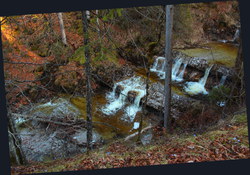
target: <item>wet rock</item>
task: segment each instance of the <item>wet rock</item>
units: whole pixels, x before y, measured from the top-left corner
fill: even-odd
[[[173,50],[172,53],[172,57],[175,58],[183,58],[185,60],[190,60],[188,59],[193,58],[177,50]]]
[[[190,73],[185,75],[187,76],[183,77],[188,81],[190,81],[194,82],[199,81],[202,76],[200,71],[193,71]]]
[[[133,104],[135,100],[137,95],[138,95],[138,92],[136,91],[129,91],[127,95],[127,96],[128,103],[129,101],[132,105]]]
[[[141,141],[144,146],[150,144],[153,137],[153,134],[151,129],[148,130],[144,133],[143,133],[141,137]]]
[[[115,90],[115,95],[117,99],[120,95],[120,94],[124,89],[124,87],[120,85],[117,85],[117,86]]]
[[[86,145],[87,143],[87,130],[85,129],[84,129],[77,131],[73,136],[72,134],[71,138],[76,144],[81,145]],[[97,132],[93,130],[92,135],[92,143],[97,143],[101,141],[101,137]]]
[[[99,64],[94,67],[93,68],[93,77],[99,85],[105,86],[110,88],[113,87],[114,83],[119,80],[123,79],[123,78],[132,76],[134,73],[133,69],[128,64],[120,65],[116,65],[115,63],[108,61],[101,61],[103,62]]]
[[[29,111],[25,112],[25,115],[34,117],[35,118],[37,117],[45,119],[54,120],[56,121],[68,117],[66,118],[70,118],[73,120],[77,118],[80,114],[80,111],[70,103],[67,99],[60,98],[49,102],[42,104],[37,105],[31,108],[30,109]]]
[[[216,74],[220,76],[220,77],[224,75],[228,76],[228,78],[231,78],[234,74],[234,70],[231,68],[225,67],[227,66],[218,65],[214,65],[211,71],[211,74],[216,75]]]
[[[209,67],[208,61],[204,59],[196,57],[191,58],[188,62],[188,66],[191,67],[192,67],[199,70],[204,71]]]
[[[82,147],[67,141],[68,140],[58,138],[56,137],[57,133],[58,132],[49,132],[46,128],[40,129],[29,129],[27,128],[20,131],[20,137],[22,141],[22,147],[27,160],[32,161],[41,161],[52,160],[60,158],[62,158],[75,155],[75,154],[83,152],[84,150]]]
[[[160,83],[153,83],[149,88],[149,94],[147,104],[147,106],[154,109],[158,111],[162,111],[163,113],[164,107],[164,86]],[[179,110],[180,111],[184,111],[192,106],[197,100],[184,96],[179,95],[172,92],[171,107],[172,107]]]
[[[15,122],[18,126],[21,123],[26,122],[25,127],[18,127],[18,132],[22,141],[22,147],[26,156],[29,161],[43,161],[69,157],[86,151],[86,134],[86,129],[73,126],[74,122],[72,121],[79,121],[78,116],[80,115],[80,111],[70,103],[67,99],[59,98],[43,104],[39,104],[29,109],[27,107],[25,112],[19,115],[25,116],[29,119],[27,122],[20,119]],[[102,139],[100,135],[95,131],[93,131],[93,139],[92,143],[93,145],[101,143]],[[71,124],[73,125],[63,125],[66,124]]]
[[[162,111],[163,110],[163,106],[164,94],[163,96],[164,87],[161,83],[157,82],[159,83],[154,83],[149,87],[148,92],[147,106],[151,107],[159,111]]]

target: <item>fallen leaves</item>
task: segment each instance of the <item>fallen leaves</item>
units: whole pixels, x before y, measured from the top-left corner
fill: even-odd
[[[99,150],[94,150],[88,155],[83,154],[71,158],[54,161],[47,163],[32,163],[28,166],[12,166],[12,174],[26,174],[40,172],[45,172],[45,168],[49,172],[75,170],[85,170],[109,168],[115,168],[137,166],[142,166],[166,164],[191,163],[196,162],[217,161],[226,160],[245,159],[250,158],[250,153],[248,145],[248,136],[239,135],[237,131],[247,126],[246,124],[238,125],[238,124],[231,127],[226,126],[215,131],[208,132],[194,137],[191,133],[185,136],[181,135],[175,135],[167,136],[161,135],[160,128],[153,129],[156,131],[154,140],[151,145],[145,146],[140,146],[130,145],[117,141],[108,145],[105,149]]]

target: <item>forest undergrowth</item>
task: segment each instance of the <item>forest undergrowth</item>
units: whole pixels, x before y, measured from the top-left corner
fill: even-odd
[[[12,166],[11,170],[13,175],[21,174],[36,173],[62,171],[83,170],[92,169],[115,168],[137,166],[158,165],[182,163],[204,162],[213,161],[244,159],[250,158],[248,134],[247,117],[245,112],[243,113],[234,115],[225,119],[221,119],[217,124],[206,129],[206,132],[199,133],[191,132],[187,132],[181,135],[175,132],[164,134],[162,127],[158,126],[154,127],[153,132],[154,136],[150,145],[139,145],[134,142],[124,142],[124,139],[117,140],[102,147],[92,150],[88,155],[87,153],[78,155],[70,158],[44,162],[40,163],[31,162],[26,166]]]

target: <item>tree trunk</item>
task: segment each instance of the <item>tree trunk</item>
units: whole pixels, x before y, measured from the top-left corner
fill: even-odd
[[[233,79],[234,85],[232,89],[231,88],[231,93],[230,98],[234,97],[233,96],[237,97],[237,99],[233,99],[233,101],[237,100],[237,104],[241,105],[244,101],[245,97],[245,89],[244,74],[243,59],[242,44],[242,40],[241,35],[240,33],[239,41],[239,45],[237,57],[235,63],[235,68],[234,66],[235,72],[235,74]],[[237,87],[237,90],[234,89]]]
[[[67,41],[66,37],[64,24],[62,16],[62,13],[57,13],[59,20],[60,27],[62,38],[62,42],[66,45],[67,45]]]
[[[23,165],[27,164],[27,161],[22,149],[21,144],[21,139],[18,134],[16,130],[14,122],[9,113],[8,115],[8,123],[9,139],[10,152],[13,156],[13,158],[16,164],[19,165]]]
[[[88,26],[87,11],[83,11],[82,13],[83,23],[84,41],[84,50],[86,62],[85,63],[86,82],[87,93],[86,94],[86,99],[87,117],[87,149],[88,151],[91,150],[92,134],[92,119],[91,100],[91,79],[90,60],[89,43]]]
[[[146,79],[145,83],[146,85],[146,89],[145,87],[146,94],[143,101],[142,108],[142,114],[140,114],[140,121],[139,128],[138,132],[137,143],[141,143],[141,142],[140,138],[141,140],[142,127],[144,118],[147,114],[146,107],[148,99],[148,93],[149,85],[150,69],[150,63],[149,59],[153,56],[149,53],[147,56],[146,67],[145,66],[146,72]]]
[[[242,48],[242,42],[241,35],[240,33],[239,40],[239,45],[237,57],[235,63],[235,70],[238,72],[241,68],[241,64],[243,63]]]
[[[164,8],[166,8],[166,34],[165,53],[166,62],[165,67],[165,77],[164,94],[165,98],[164,103],[164,128],[167,129],[169,123],[168,123],[170,115],[170,111],[171,93],[171,84],[172,66],[172,57],[171,53],[172,43],[172,37],[173,19],[173,7],[172,5],[168,5]]]
[[[98,15],[99,11],[97,10],[96,9],[96,14],[97,18],[96,16],[97,29],[99,40],[101,40],[100,26],[99,18]]]
[[[90,11],[88,10],[86,10],[86,16],[89,21],[90,18]]]

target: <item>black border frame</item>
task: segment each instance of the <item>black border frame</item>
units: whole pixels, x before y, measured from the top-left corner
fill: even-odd
[[[26,0],[18,1],[12,0],[10,1],[2,2],[0,8],[0,16],[7,16],[29,14],[47,13],[60,12],[77,11],[89,9],[126,8],[130,7],[143,6],[163,5],[170,4],[197,3],[203,2],[226,1],[228,0],[104,0],[106,1],[98,0],[85,1],[81,0],[61,1],[45,2],[45,0],[35,1],[24,1]],[[46,174],[64,175],[97,174],[136,174],[141,173],[145,174],[164,173],[186,174],[215,173],[233,173],[235,174],[243,171],[247,171],[250,164],[250,159],[242,159],[240,160],[231,160],[195,163],[176,164],[152,166],[140,167],[118,168],[110,169],[90,170],[48,173],[39,173],[39,175]],[[3,62],[1,32],[0,34],[0,99],[0,109],[1,113],[0,122],[0,141],[1,145],[0,154],[0,173],[4,175],[9,175],[10,173],[9,151],[7,125],[7,115],[4,80]],[[244,65],[246,88],[247,102],[246,100],[248,119],[248,128],[250,128],[250,113],[248,108],[250,107],[250,85],[248,67],[250,67],[250,60],[247,58],[250,57],[250,52],[248,48],[250,46],[249,33],[250,30],[247,19],[249,8],[246,0],[239,0],[240,14],[242,30],[243,53],[244,59]],[[250,130],[248,130],[249,136],[250,134]]]

